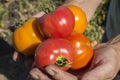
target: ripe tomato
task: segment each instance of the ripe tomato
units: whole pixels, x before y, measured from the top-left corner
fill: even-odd
[[[40,66],[43,67],[44,67],[51,64],[55,64],[61,68],[62,70],[66,70],[69,69],[69,68],[73,62],[74,58],[74,50],[71,44],[68,40],[64,39],[56,38],[52,38],[48,39],[41,43],[40,47],[39,45],[38,47],[35,54],[35,61],[39,68]]]
[[[19,52],[25,55],[34,55],[36,47],[45,39],[41,36],[43,35],[40,35],[38,30],[36,26],[36,18],[30,18],[27,22],[23,23],[25,24],[15,30],[13,37],[13,42],[14,46],[18,52]]]
[[[85,32],[87,24],[86,14],[84,12],[81,8],[73,5],[68,5],[67,7],[72,11],[75,19],[75,22],[74,31],[78,33],[82,33]]]
[[[77,33],[74,33],[72,34],[67,38],[71,43],[73,47],[75,50],[75,57],[74,61],[72,65],[72,69],[74,69],[74,70],[82,68],[86,66],[89,62],[93,56],[93,49],[91,43],[87,37],[85,35]]]
[[[41,28],[41,29],[46,36],[49,37],[63,37],[61,38],[69,36],[72,32],[74,28],[74,24],[75,22],[73,14],[67,7],[61,6],[59,7],[54,11],[52,13],[46,14],[41,18],[40,17],[39,26],[40,24],[39,28]]]

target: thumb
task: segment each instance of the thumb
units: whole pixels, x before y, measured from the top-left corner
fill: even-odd
[[[49,74],[56,80],[64,80],[62,79],[67,80],[77,80],[77,77],[67,72],[62,70],[58,67],[54,65],[50,65],[45,68],[48,73]]]

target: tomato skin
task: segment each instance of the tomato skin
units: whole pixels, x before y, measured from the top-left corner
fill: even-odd
[[[67,7],[61,6],[59,7],[54,11],[52,13],[46,14],[41,18],[40,17],[39,25],[44,34],[48,37],[59,37],[63,38],[69,36],[72,32],[74,28],[74,24],[75,22],[73,14]]]
[[[67,59],[68,61],[68,62],[72,63],[74,59],[74,50],[71,44],[68,40],[64,39],[56,38],[51,38],[46,40],[39,46],[38,47],[35,54],[35,61],[38,66],[39,68],[39,66],[44,67],[48,65],[55,64],[57,58],[61,56]],[[63,70],[67,70],[71,64],[70,64],[67,66],[59,67]]]
[[[40,34],[36,26],[36,18],[31,18],[20,27],[16,29],[13,35],[13,43],[16,50],[17,51],[23,54],[24,55],[28,55],[26,56],[30,55],[34,55],[35,51],[35,50],[37,47],[44,39]]]
[[[75,33],[72,34],[67,38],[71,43],[73,47],[75,50],[75,57],[74,61],[72,65],[72,69],[76,70],[79,69],[83,68],[84,67],[89,63],[93,56],[93,49],[91,43],[87,37],[83,34]]]
[[[71,10],[74,16],[75,20],[75,22],[74,31],[81,34],[85,32],[87,24],[87,20],[86,15],[82,9],[81,8],[74,5],[68,5],[67,7]]]

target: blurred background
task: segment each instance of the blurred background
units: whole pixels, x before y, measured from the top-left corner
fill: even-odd
[[[2,37],[2,38],[10,43],[9,38],[10,40],[9,36],[13,35],[12,34],[11,30],[12,32],[14,29],[14,27],[18,27],[24,23],[27,19],[34,15],[38,12],[42,10],[44,8],[50,8],[52,9],[51,5],[52,6],[54,5],[56,7],[61,5],[66,0],[0,0],[0,37]],[[85,33],[85,35],[87,35],[90,39],[92,41],[93,45],[99,43],[101,40],[104,33],[104,29],[106,21],[107,12],[109,3],[109,0],[103,0],[103,1],[99,7],[98,8],[92,19],[89,23],[87,27],[87,29]]]
[[[47,8],[52,9],[52,6],[56,7],[61,5],[63,4],[65,0],[0,0],[0,80],[24,80],[25,75],[29,74],[25,72],[29,71],[26,68],[25,70],[25,66],[22,62],[18,63],[13,62],[11,58],[14,51],[14,49],[12,45],[12,37],[14,30],[22,25],[27,20],[32,16],[36,14],[37,13],[44,9],[42,8]],[[109,3],[110,0],[103,0],[101,4],[100,4],[91,21],[88,23],[87,28],[84,34],[89,38],[92,43],[93,46],[101,42],[103,39],[105,32],[104,33],[105,27],[105,26],[107,14]],[[9,55],[6,55],[7,54]]]

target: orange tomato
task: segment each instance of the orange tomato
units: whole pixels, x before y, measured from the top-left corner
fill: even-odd
[[[36,26],[36,18],[32,18],[30,19],[22,26],[16,29],[13,36],[13,43],[17,51],[25,55],[33,55],[35,50],[39,43],[40,44],[41,43],[43,39],[39,33],[39,32]]]
[[[72,69],[74,69],[75,70],[80,69],[84,67],[89,63],[93,56],[93,49],[91,43],[87,37],[83,34],[75,33],[72,34],[67,38],[71,43],[75,51],[75,57],[74,61],[72,65]]]
[[[75,32],[83,34],[81,33],[85,32],[87,24],[87,20],[86,15],[82,9],[81,8],[74,5],[68,5],[67,7],[71,10],[73,14],[75,19],[75,23],[74,30]]]

